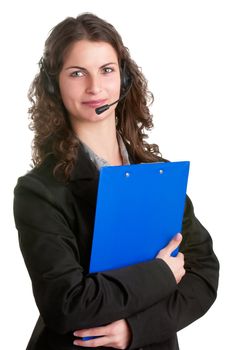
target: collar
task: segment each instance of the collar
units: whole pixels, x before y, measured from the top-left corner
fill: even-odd
[[[84,143],[83,142],[83,146],[84,150],[88,155],[93,163],[94,163],[98,170],[102,167],[106,166],[110,166],[110,164],[104,159],[98,156],[89,146]],[[117,138],[119,146],[121,156],[123,165],[127,165],[130,164],[128,152],[121,136],[118,131],[117,136]]]

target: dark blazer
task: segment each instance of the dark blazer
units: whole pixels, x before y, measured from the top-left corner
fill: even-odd
[[[180,249],[184,254],[186,274],[178,285],[168,265],[161,258],[124,268],[95,274],[88,274],[98,181],[98,171],[80,145],[78,161],[68,184],[61,183],[53,175],[54,160],[52,155],[40,166],[19,179],[15,190],[14,211],[16,226],[18,230],[20,247],[32,282],[34,297],[40,313],[39,318],[26,350],[65,350],[78,349],[73,344],[73,330],[103,325],[122,318],[127,319],[132,332],[132,339],[129,349],[145,348],[146,349],[178,349],[176,332],[202,316],[209,308],[216,298],[219,264],[212,248],[212,242],[209,234],[194,215],[193,206],[189,198],[187,197],[182,229],[183,239]]]

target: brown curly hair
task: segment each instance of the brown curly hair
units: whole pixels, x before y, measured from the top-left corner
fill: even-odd
[[[59,91],[58,78],[63,65],[64,58],[72,44],[80,40],[101,41],[109,43],[116,51],[118,58],[119,66],[122,67],[123,61],[126,66],[132,81],[131,87],[128,92],[126,98],[119,102],[116,108],[116,113],[118,121],[116,126],[125,143],[130,145],[130,149],[135,162],[152,162],[157,160],[160,155],[158,146],[154,144],[149,144],[144,140],[148,137],[144,130],[149,130],[153,127],[152,116],[149,111],[148,107],[154,100],[152,93],[147,89],[147,82],[140,69],[131,58],[128,50],[123,44],[121,37],[112,25],[91,13],[84,13],[75,18],[69,17],[54,27],[51,32],[45,43],[44,54],[39,64],[40,70],[34,79],[30,87],[28,95],[31,105],[29,109],[29,114],[31,119],[30,128],[34,131],[34,135],[32,153],[32,158],[34,166],[40,165],[48,155],[53,154],[56,160],[56,165],[54,169],[55,175],[61,174],[67,181],[70,176],[78,155],[78,149],[79,141],[71,127],[68,114],[65,108]]]

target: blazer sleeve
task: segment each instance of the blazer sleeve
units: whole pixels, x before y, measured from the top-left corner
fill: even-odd
[[[63,334],[77,329],[93,327],[109,323],[115,320],[128,317],[147,308],[172,293],[176,287],[176,282],[170,269],[162,260],[155,260],[145,263],[138,264],[125,268],[94,274],[85,275],[79,259],[79,251],[76,238],[71,225],[71,210],[66,209],[72,205],[65,203],[69,201],[64,194],[63,200],[58,200],[59,196],[35,176],[28,175],[20,178],[15,189],[14,210],[15,221],[19,234],[19,243],[32,283],[34,297],[41,315],[47,327],[58,333]],[[66,192],[65,188],[61,190]]]
[[[217,294],[219,271],[219,264],[212,247],[212,240],[209,234],[195,216],[193,206],[190,199],[187,197],[182,230],[183,240],[180,251],[184,253],[186,274],[178,285],[176,289],[172,294],[148,308],[128,318],[128,322],[132,332],[132,341],[129,349],[137,348],[154,343],[161,343],[172,337],[175,333],[204,315],[213,303]]]

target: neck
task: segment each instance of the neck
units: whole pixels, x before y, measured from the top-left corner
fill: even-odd
[[[122,161],[121,157],[117,138],[115,120],[111,121],[110,119],[106,119],[101,123],[88,123],[91,125],[79,125],[78,129],[76,133],[81,142],[85,143],[88,147],[92,149],[92,151],[100,157],[106,160],[109,164],[114,165],[122,165]]]

